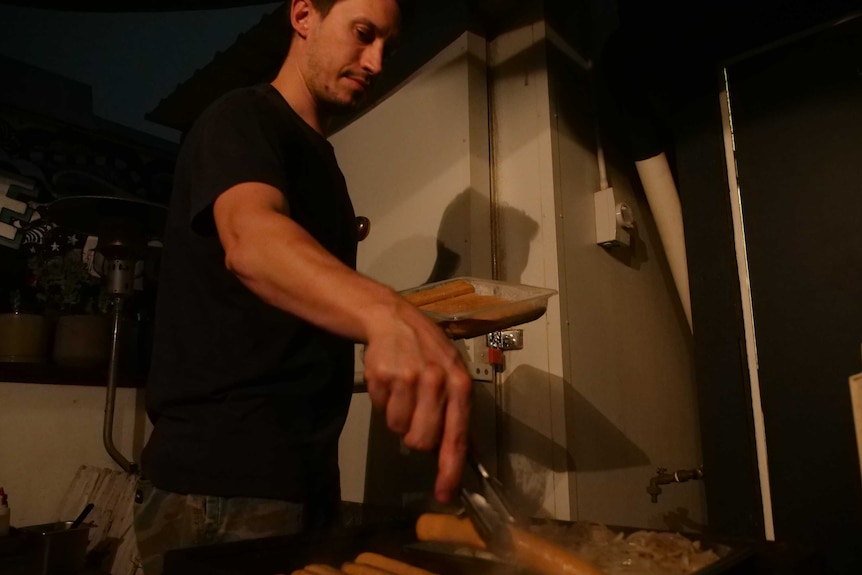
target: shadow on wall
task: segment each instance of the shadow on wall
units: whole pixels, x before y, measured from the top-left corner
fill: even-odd
[[[484,221],[488,222],[490,228],[490,205],[487,199],[471,187],[456,196],[450,204],[445,209],[438,228],[436,243],[436,256],[434,265],[425,283],[431,283],[470,273],[470,240],[471,222],[475,211],[479,211]]]
[[[507,486],[513,506],[527,516],[541,516],[549,481],[547,470],[564,471],[600,471],[649,465],[649,457],[617,427],[583,396],[560,378],[531,366],[524,365],[515,369],[505,382],[507,414],[503,423],[503,436],[507,444],[501,446],[508,457],[504,460],[499,479]],[[545,432],[538,430],[507,413],[511,411],[530,412],[530,403],[536,403],[535,411],[547,422],[547,399],[549,389],[563,389],[567,422],[574,422],[577,431],[572,434],[571,423],[567,427],[567,447],[563,446],[549,438]]]
[[[402,447],[400,437],[388,430],[383,414],[373,412],[371,417],[366,462],[364,503],[426,509],[433,498],[433,485],[437,470],[436,454],[410,451]],[[425,283],[439,281],[462,275],[471,275],[471,244],[476,242],[489,243],[491,232],[489,199],[475,190],[467,189],[455,197],[445,210],[441,218],[436,241],[436,258]],[[499,217],[506,219],[506,228],[522,247],[514,253],[505,254],[511,264],[507,268],[516,272],[513,277],[520,277],[526,265],[530,242],[538,231],[539,224],[519,210],[505,206],[498,209]],[[474,387],[474,401],[472,431],[476,443],[488,457],[494,449],[494,433],[495,402],[492,387],[477,383]],[[383,269],[415,257],[418,238],[410,238],[394,244],[371,267],[368,274],[374,277],[388,277],[393,274]],[[471,238],[472,222],[489,222],[481,231],[488,234],[486,238]],[[462,341],[455,344],[463,351],[465,345]],[[488,461],[489,467],[494,468],[496,463]]]
[[[430,242],[436,242],[436,255],[430,272],[417,277],[427,277],[422,283],[436,282],[458,276],[471,274],[470,263],[471,223],[474,219],[473,214],[478,211],[478,217],[490,223],[490,210],[488,198],[471,188],[467,188],[456,196],[445,209],[438,228],[436,239],[425,236],[414,236],[395,242],[368,266],[367,273],[370,277],[377,278],[399,289],[405,289],[414,285],[402,285],[405,273],[404,263],[415,261],[418,255],[428,253]]]
[[[490,245],[491,237],[491,213],[488,197],[468,187],[451,201],[442,215],[436,238],[436,256],[432,267],[423,283],[437,282],[463,275],[473,275],[471,257],[472,244],[479,242]],[[502,246],[498,258],[506,263],[506,267],[510,272],[508,281],[518,281],[528,261],[530,243],[539,231],[539,224],[522,210],[507,206],[497,208],[498,218],[503,222],[509,238],[509,247]],[[423,253],[431,239],[414,236],[397,242],[388,248],[373,262],[368,266],[367,275],[386,281],[396,275],[392,268],[415,259],[417,254]],[[482,230],[488,236],[479,238],[470,235],[474,230],[472,223],[478,221],[487,222],[487,227]],[[491,268],[487,265],[480,265],[482,269]]]
[[[707,525],[691,518],[689,509],[678,507],[674,510],[663,513],[662,517],[662,521],[666,526],[668,530],[679,533],[688,532],[703,533],[707,531]]]

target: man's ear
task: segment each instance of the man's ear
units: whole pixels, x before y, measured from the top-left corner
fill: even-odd
[[[310,0],[291,0],[290,9],[290,13],[291,25],[296,34],[303,38],[306,38],[310,24],[310,19],[314,9]]]

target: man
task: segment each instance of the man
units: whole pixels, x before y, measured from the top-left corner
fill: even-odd
[[[439,446],[439,467],[434,493],[441,502],[449,500],[459,484],[466,444],[471,382],[457,351],[440,329],[390,288],[356,273],[356,218],[331,146],[324,138],[332,115],[359,103],[383,67],[384,54],[399,32],[400,6],[397,0],[290,0],[288,7],[293,34],[288,54],[274,82],[228,93],[205,111],[186,137],[178,159],[165,239],[153,361],[148,384],[147,407],[155,427],[142,456],[143,478],[136,493],[135,522],[139,549],[147,575],[160,572],[164,552],[172,548],[293,532],[331,520],[340,500],[336,447],[353,390],[353,342],[365,343],[365,377],[373,406],[385,413],[387,424],[410,449],[429,450]]]

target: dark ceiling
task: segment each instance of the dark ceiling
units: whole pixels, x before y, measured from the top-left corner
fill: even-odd
[[[609,124],[619,124],[616,129],[626,133],[631,147],[630,154],[636,159],[646,158],[667,147],[667,127],[691,104],[716,93],[721,81],[721,71],[725,65],[747,54],[807,33],[859,13],[862,3],[858,0],[725,0],[720,2],[617,0],[618,26],[603,45],[597,56],[597,66],[608,87],[609,105]]]
[[[694,2],[690,0],[617,0],[619,24],[610,41],[619,44],[613,48],[624,54],[629,68],[640,84],[660,86],[668,106],[714,88],[716,71],[725,63],[744,54],[831,23],[862,11],[862,0],[724,0],[720,2]]]
[[[568,22],[590,20],[584,6],[595,11],[613,7],[619,24],[611,38],[617,45],[615,49],[622,52],[637,81],[660,85],[668,104],[714,86],[714,68],[722,61],[786,37],[825,24],[862,9],[862,0],[726,0],[708,3],[689,0],[588,0],[580,3],[569,0],[451,0],[445,1],[417,0],[412,33],[404,34],[410,41],[391,62],[386,76],[375,89],[371,102],[384,96],[438,51],[468,28],[488,38],[542,17],[544,13]],[[271,79],[279,66],[288,45],[282,18],[278,10],[238,37],[231,47],[214,55],[212,61],[181,84],[148,115],[148,119],[183,131],[199,110],[218,95],[234,87]],[[272,0],[69,0],[0,0],[0,3],[66,11],[137,12],[199,10],[273,4]],[[594,59],[600,60],[604,46],[591,46]],[[584,37],[595,31],[586,25]],[[586,41],[595,44],[595,38]]]
[[[690,57],[726,58],[862,9],[861,0],[724,0],[720,2],[694,2],[683,0],[617,0],[620,28],[629,32],[647,51],[646,55],[658,52],[671,52]]]
[[[1,0],[0,4],[18,5],[22,7],[77,12],[157,12],[220,9],[254,5],[270,4],[277,0],[80,0],[72,2],[68,0]]]

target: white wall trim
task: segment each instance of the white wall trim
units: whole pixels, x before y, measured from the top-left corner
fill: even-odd
[[[494,209],[506,208],[520,211],[537,225],[537,233],[532,238],[520,237],[517,230],[507,228],[508,220],[501,218],[503,250],[500,263],[501,279],[559,289],[558,248],[557,241],[558,219],[553,160],[553,139],[545,49],[547,34],[545,22],[538,22],[500,35],[491,42],[489,62],[493,69],[492,79],[492,133],[495,166],[493,170],[497,204]],[[512,376],[521,366],[536,369],[535,381],[530,382],[535,401],[527,411],[521,406],[505,406],[510,415],[527,418],[521,422],[546,436],[554,446],[567,453],[566,420],[564,397],[562,340],[559,296],[550,299],[545,317],[524,326],[525,350],[508,352],[504,386],[512,390]],[[567,520],[571,518],[569,479],[565,458],[555,450],[551,454],[554,460],[543,470],[546,487],[543,509],[556,519]],[[517,260],[524,255],[528,254],[525,261]]]
[[[747,360],[750,381],[752,410],[754,423],[755,443],[758,464],[765,536],[767,540],[774,541],[775,535],[771,496],[766,435],[759,378],[755,325],[748,264],[742,201],[737,175],[733,127],[727,73],[725,68],[724,73],[724,89],[720,95],[720,101],[731,209],[744,328]]]

